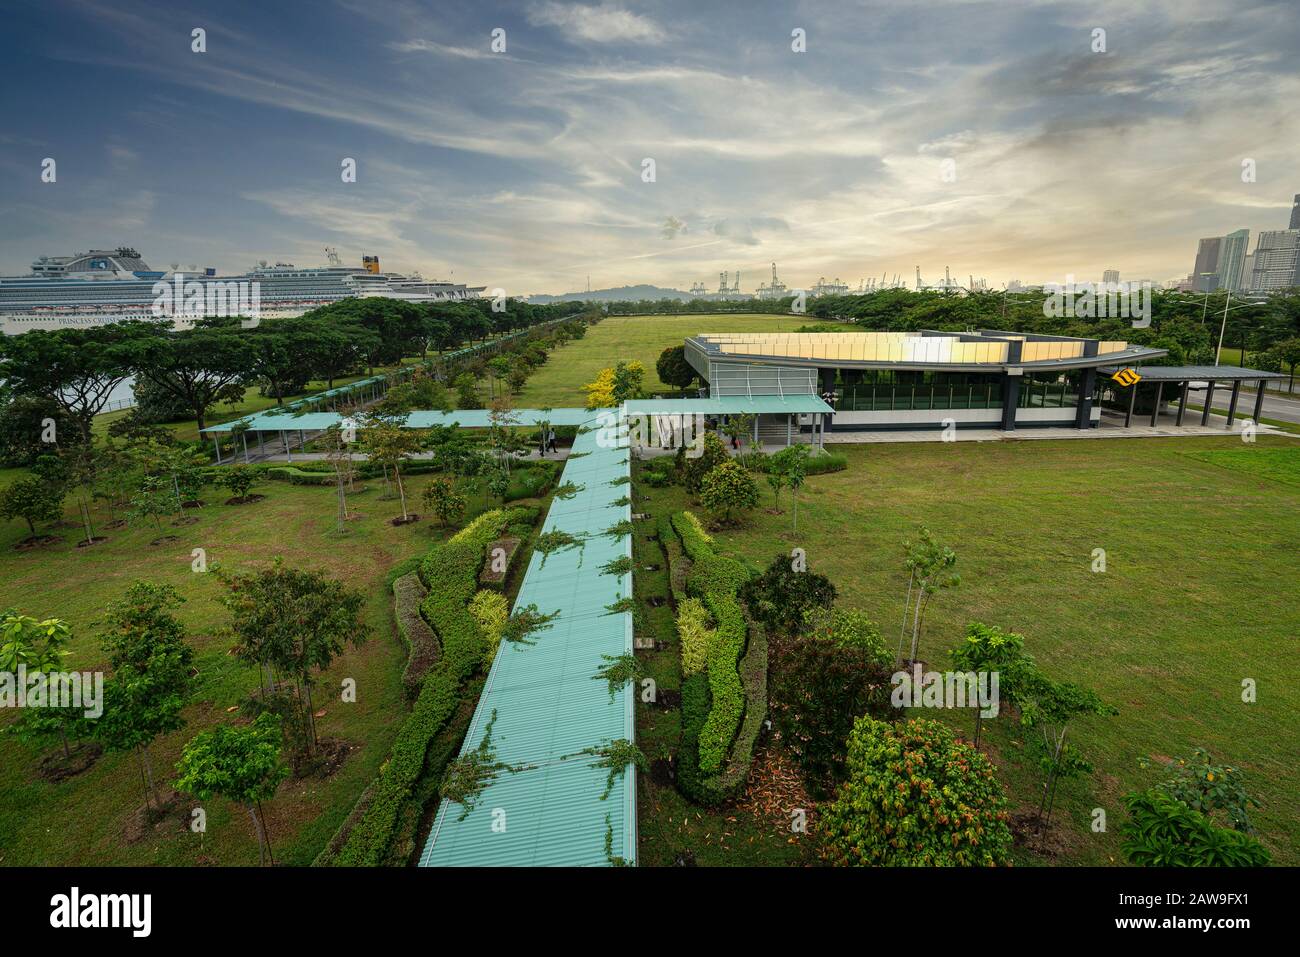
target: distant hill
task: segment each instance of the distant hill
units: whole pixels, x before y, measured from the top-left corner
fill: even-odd
[[[588,292],[573,292],[560,295],[532,295],[527,298],[530,303],[543,304],[564,301],[609,301],[670,300],[688,301],[693,298],[688,292],[645,284],[595,290]]]

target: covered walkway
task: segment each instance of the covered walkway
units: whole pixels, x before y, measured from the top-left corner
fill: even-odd
[[[1205,427],[1209,425],[1216,388],[1223,384],[1231,384],[1231,395],[1226,416],[1226,428],[1230,430],[1237,415],[1242,382],[1257,382],[1253,412],[1251,418],[1257,425],[1262,415],[1266,384],[1269,380],[1285,378],[1284,374],[1231,366],[1137,366],[1132,369],[1141,379],[1136,385],[1124,387],[1128,389],[1128,402],[1123,425],[1127,428],[1133,424],[1138,388],[1144,383],[1155,384],[1156,390],[1149,418],[1149,427],[1156,428],[1163,412],[1165,391],[1167,386],[1180,387],[1174,426],[1183,426],[1190,392],[1205,391],[1199,426]],[[1113,376],[1121,371],[1121,367],[1104,367],[1098,370],[1102,375]]]

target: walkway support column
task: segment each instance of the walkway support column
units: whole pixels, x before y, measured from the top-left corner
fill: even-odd
[[[249,455],[246,432],[241,433],[241,438],[244,452],[245,464],[249,464],[250,460]]]
[[[1179,403],[1175,426],[1182,426],[1187,403],[1188,394],[1190,390],[1190,382],[1184,382],[1182,385],[1183,389]]]
[[[219,438],[214,432],[213,438],[216,464],[221,464],[221,454]]]
[[[1091,413],[1093,405],[1093,397],[1096,387],[1096,368],[1087,368],[1082,371],[1079,387],[1079,398],[1076,413],[1076,429],[1087,429],[1091,427]]]
[[[1230,429],[1234,420],[1240,393],[1241,381],[1236,379],[1233,384],[1228,413],[1226,427]]]
[[[792,414],[787,413],[787,425],[786,446],[789,447],[792,443]]]
[[[1203,427],[1208,425],[1208,420],[1211,412],[1216,383],[1213,379],[1208,382],[1201,423]]]
[[[1130,386],[1130,398],[1125,418],[1124,427],[1129,429],[1131,422],[1134,411],[1136,398],[1136,392],[1137,386],[1134,384]]]
[[[1150,424],[1153,428],[1157,426],[1163,395],[1163,381],[1158,381],[1156,394],[1151,416]]]
[[[1260,379],[1257,384],[1257,394],[1253,412],[1253,421],[1256,426],[1260,425],[1263,409],[1263,404],[1267,380]]]
[[[1001,427],[1002,431],[1014,431],[1016,427],[1016,413],[1023,374],[1020,368],[1005,370],[1002,383],[1003,401]]]

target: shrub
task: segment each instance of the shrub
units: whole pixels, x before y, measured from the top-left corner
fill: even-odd
[[[714,540],[709,536],[696,516],[691,511],[684,511],[674,515],[672,519],[673,526],[681,539],[682,545],[688,557],[693,561],[697,561],[708,555],[712,555]]]
[[[704,478],[715,468],[725,462],[730,461],[730,455],[721,439],[713,432],[705,432],[700,456],[692,458],[686,458],[684,449],[679,450],[681,477],[683,484],[689,492],[696,495],[700,492]]]
[[[486,665],[490,665],[496,655],[509,615],[508,600],[500,593],[490,589],[479,590],[470,603],[469,610],[481,629],[487,644],[487,651],[484,659]]]
[[[408,648],[408,661],[402,677],[403,685],[408,696],[414,697],[425,675],[438,659],[440,651],[437,636],[420,614],[419,608],[427,593],[416,572],[412,571],[394,581],[392,588],[395,600],[395,614],[399,633]]]
[[[1140,866],[1182,867],[1267,866],[1271,857],[1261,843],[1243,832],[1219,826],[1202,813],[1156,788],[1128,795],[1123,799],[1131,817],[1121,827],[1122,840],[1121,849],[1130,863]]]
[[[719,770],[739,726],[744,708],[744,695],[737,668],[745,644],[746,624],[739,603],[730,595],[714,592],[705,597],[705,604],[716,622],[716,629],[709,646],[708,673],[712,706],[699,738],[699,763],[702,772],[711,773]]]
[[[709,615],[702,602],[695,598],[686,598],[679,606],[676,622],[680,643],[681,666],[683,675],[687,676],[703,672],[707,664],[709,648],[713,638],[713,631],[709,626]]]
[[[990,761],[955,737],[951,729],[937,720],[917,719],[896,726],[864,716],[857,720],[848,742],[848,779],[822,816],[823,856],[834,864],[902,866],[986,866],[1006,864],[1012,844],[1005,798]]]
[[[848,468],[848,458],[844,454],[828,452],[808,456],[804,461],[804,471],[806,475],[819,475],[841,471]],[[757,453],[749,453],[739,458],[745,466],[761,473],[766,473],[772,470],[774,456]]]
[[[740,594],[753,615],[775,636],[789,636],[804,630],[808,612],[830,607],[836,598],[836,589],[827,577],[806,569],[796,570],[791,557],[778,553],[761,576],[744,582]]]
[[[883,663],[869,643],[843,645],[836,637],[833,627],[823,627],[809,635],[796,635],[776,644],[771,673],[770,709],[785,746],[799,766],[813,796],[824,798],[843,777],[847,741],[857,717],[867,714],[882,718],[893,717],[889,699],[892,658],[887,651]]]
[[[701,503],[712,512],[719,513],[724,522],[731,522],[735,513],[754,508],[758,503],[758,490],[753,478],[740,464],[730,460],[721,464],[705,475],[701,482],[700,495]]]

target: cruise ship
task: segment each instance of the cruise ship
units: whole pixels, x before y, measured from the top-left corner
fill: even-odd
[[[33,262],[29,277],[0,277],[0,326],[5,334],[14,335],[31,330],[107,324],[132,319],[157,320],[158,284],[189,281],[246,284],[255,290],[260,318],[300,315],[311,309],[351,297],[381,296],[415,302],[461,300],[479,297],[485,288],[381,271],[377,256],[365,256],[360,267],[345,266],[333,248],[326,247],[328,266],[300,267],[285,263],[260,263],[242,275],[217,276],[214,268],[184,270],[174,266],[165,272],[152,269],[135,249],[125,246],[107,250],[95,250],[72,256],[42,256]],[[180,328],[190,324],[200,315],[189,314],[173,321]]]

